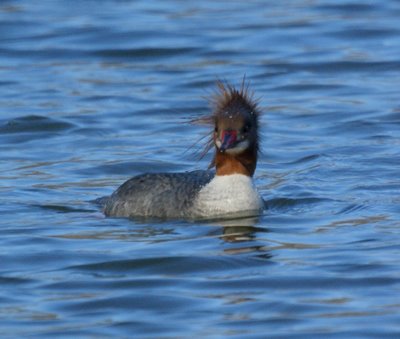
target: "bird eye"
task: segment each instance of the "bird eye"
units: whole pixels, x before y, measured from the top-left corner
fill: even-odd
[[[242,132],[245,133],[249,132],[250,128],[250,126],[251,125],[247,124],[243,127]]]

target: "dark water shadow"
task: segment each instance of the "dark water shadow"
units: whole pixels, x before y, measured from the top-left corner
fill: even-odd
[[[71,207],[71,206],[59,204],[31,204],[30,206],[42,209],[48,211],[50,211],[58,213],[92,213],[97,211],[95,209]]]

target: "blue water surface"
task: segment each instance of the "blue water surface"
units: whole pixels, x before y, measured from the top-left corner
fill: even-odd
[[[395,0],[358,2],[349,0],[241,1],[97,1],[5,0],[0,3],[0,330],[2,337],[179,338],[352,337],[395,337],[400,335],[400,94],[400,2]],[[188,122],[210,112],[208,98],[221,78],[239,86],[245,74],[262,108],[262,150],[254,181],[269,207],[260,218],[202,222],[142,220],[106,218],[91,200],[109,194],[129,177],[144,172],[173,172],[207,168],[212,154],[198,160],[209,128]]]

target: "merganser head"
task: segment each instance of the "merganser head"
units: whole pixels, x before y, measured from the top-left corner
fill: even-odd
[[[241,88],[238,90],[232,86],[219,81],[218,84],[218,91],[213,100],[214,106],[213,121],[214,125],[213,140],[216,150],[215,157],[211,166],[216,166],[217,171],[217,175],[224,175],[236,173],[241,173],[249,176],[253,175],[256,167],[259,144],[258,126],[259,124],[259,112],[256,100],[253,99],[253,95],[249,90],[248,86],[244,78]]]

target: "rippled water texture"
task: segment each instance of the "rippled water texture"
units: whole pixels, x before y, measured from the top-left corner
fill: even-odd
[[[54,337],[261,338],[278,336],[323,337],[394,337],[400,335],[400,195],[399,167],[400,10],[400,1],[184,1],[4,1],[0,3],[0,324],[2,337]],[[204,96],[209,96],[218,77],[239,85],[245,73],[250,81],[262,108],[262,153],[254,181],[270,207],[260,218],[201,223],[178,221],[131,220],[107,218],[89,201],[110,193],[127,178],[143,172],[182,171],[206,168],[211,156],[197,160],[207,128],[187,122],[210,111]]]

